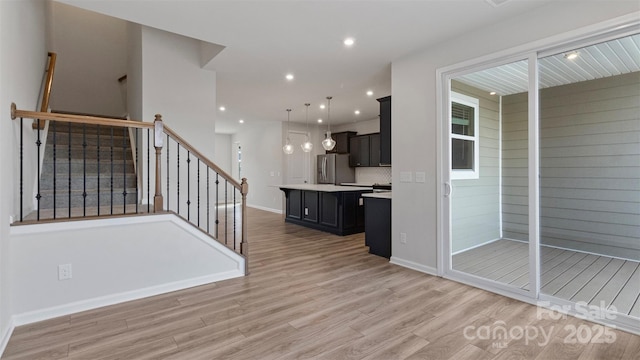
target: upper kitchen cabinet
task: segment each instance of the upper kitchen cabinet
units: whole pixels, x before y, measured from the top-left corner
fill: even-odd
[[[380,154],[379,165],[375,166],[391,166],[391,96],[381,98],[377,99],[380,105]]]
[[[357,133],[353,131],[345,131],[343,132],[332,133],[332,137],[336,142],[336,146],[331,150],[326,151],[327,154],[331,153],[344,154],[350,154],[350,138],[354,137]]]
[[[373,134],[355,136],[350,139],[350,151],[349,167],[376,167],[380,166],[380,133],[375,133]]]

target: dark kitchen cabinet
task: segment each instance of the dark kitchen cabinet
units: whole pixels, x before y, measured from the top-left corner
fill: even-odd
[[[391,165],[391,96],[381,98],[377,99],[379,101],[380,109],[380,159],[379,164],[382,166],[386,166]]]
[[[376,167],[380,166],[380,134],[378,133],[372,134],[355,136],[350,139],[350,159],[349,161],[350,167]]]
[[[285,194],[286,199],[285,222],[291,223],[339,235],[345,235],[363,232],[365,224],[365,214],[362,194],[371,191],[321,191],[303,190],[285,187],[280,187]]]
[[[333,150],[326,151],[326,153],[349,154],[350,152],[350,138],[354,137],[358,133],[351,131],[346,131],[344,132],[332,133],[332,138],[336,141],[336,145]]]
[[[369,247],[369,253],[388,258],[391,258],[391,200],[378,198],[364,197],[365,205],[365,245]]]

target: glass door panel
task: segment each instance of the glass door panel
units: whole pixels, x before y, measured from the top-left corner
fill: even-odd
[[[528,61],[523,60],[453,78],[451,82],[451,136],[451,183],[450,210],[452,269],[528,291],[529,280],[528,179]]]
[[[581,302],[615,311],[640,318],[640,198],[640,35],[636,34],[539,59],[540,139],[540,281],[541,293],[576,302]]]

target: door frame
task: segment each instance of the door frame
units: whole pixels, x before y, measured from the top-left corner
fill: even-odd
[[[575,303],[548,295],[540,293],[539,198],[539,162],[538,59],[550,55],[638,33],[640,29],[640,22],[636,12],[589,26],[456,64],[436,69],[436,134],[436,156],[437,166],[436,173],[437,185],[436,190],[437,274],[443,277],[512,298],[572,315],[584,315],[576,311]],[[451,188],[450,163],[450,103],[451,79],[458,76],[524,59],[528,59],[529,88],[528,101],[528,110],[529,122],[528,126],[529,208],[529,269],[530,291],[522,291],[501,283],[453,270],[451,265],[451,209],[450,200]],[[616,327],[640,335],[640,326],[635,318],[611,312],[614,318],[605,319],[595,318],[592,313],[585,317],[590,321]]]

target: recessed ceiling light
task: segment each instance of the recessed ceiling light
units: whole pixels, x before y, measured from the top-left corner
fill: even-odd
[[[286,75],[285,78],[290,81],[292,81],[294,79],[294,75],[290,73]]]
[[[360,113],[360,111],[359,110],[355,110],[354,113],[355,115],[359,115]]]
[[[326,106],[323,104],[322,103],[319,107],[321,108],[319,109],[325,109]]]
[[[220,106],[219,109],[220,111],[224,111],[227,109],[223,106]]]
[[[564,57],[569,60],[573,60],[577,58],[578,57],[578,53],[579,52],[576,51],[572,52],[564,54]]]
[[[318,123],[322,123],[323,121],[320,117],[317,121]]]
[[[496,95],[496,92],[494,91],[492,91],[488,94],[492,95]]]
[[[241,118],[239,121],[240,124],[243,124],[244,122],[243,118],[242,120]]]
[[[354,45],[355,41],[353,38],[346,38],[343,43],[344,43],[345,46],[350,47]]]
[[[372,96],[373,95],[373,91],[370,90],[366,92],[367,96]]]

